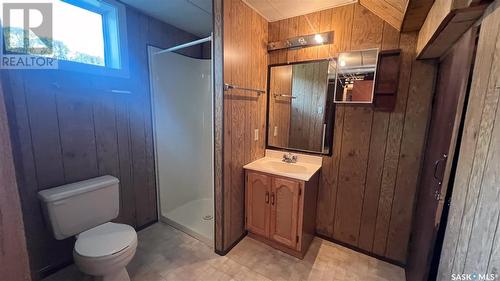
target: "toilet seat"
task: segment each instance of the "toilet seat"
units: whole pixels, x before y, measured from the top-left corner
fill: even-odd
[[[137,243],[137,233],[130,225],[112,223],[108,222],[86,231],[78,235],[74,248],[75,253],[82,257],[93,258],[97,258],[104,257],[116,254],[124,250]]]

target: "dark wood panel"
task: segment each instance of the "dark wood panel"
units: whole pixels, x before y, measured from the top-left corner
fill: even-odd
[[[19,194],[21,199],[27,246],[29,254],[31,273],[36,278],[38,274],[34,269],[39,269],[50,263],[58,264],[65,260],[71,259],[71,253],[64,252],[70,245],[71,241],[63,241],[59,242],[55,240],[50,232],[46,231],[42,214],[37,195],[39,189],[36,169],[36,165],[31,136],[30,119],[27,106],[26,95],[23,77],[21,72],[9,72],[5,71],[2,73],[3,83],[5,86],[5,98],[7,102],[7,109],[9,116],[9,124],[11,132],[12,146],[14,153],[14,159],[16,167],[16,174],[18,181]],[[50,251],[59,252],[58,256],[45,254]]]
[[[95,133],[92,112],[92,99],[76,89],[74,93],[62,93],[57,95],[56,102],[58,116],[58,120],[60,127],[58,134],[61,139],[61,147],[63,155],[63,163],[65,179],[69,182],[79,181],[90,178],[98,174]],[[48,162],[44,165],[51,165]]]
[[[18,191],[9,130],[3,90],[2,81],[0,81],[0,158],[3,162],[0,166],[0,261],[0,275],[3,280],[24,281],[30,281],[30,275],[22,215],[21,208],[21,204]]]
[[[133,176],[132,173],[132,164],[130,143],[129,104],[128,97],[115,97],[115,110],[117,142],[120,186],[120,213],[117,221],[125,223],[128,222],[135,227],[137,226],[136,219],[136,213],[135,208],[129,208],[127,202],[134,202],[134,195],[132,181]]]
[[[408,92],[412,63],[414,60],[414,53],[416,38],[416,34],[401,34],[400,45],[402,52],[401,72],[400,73],[397,102],[394,111],[390,114],[386,149],[379,202],[373,247],[373,251],[377,254],[382,256],[385,255],[385,250],[387,242],[387,234],[389,225],[394,193],[395,184],[399,161],[401,143]]]
[[[365,140],[369,139],[370,135],[373,112],[370,108],[347,106],[345,108],[344,122],[342,134],[342,147],[340,155],[340,163],[338,177],[339,182],[338,186],[335,210],[333,237],[337,240],[347,243],[357,245],[358,243],[359,230],[365,185],[369,143]]]
[[[65,181],[63,160],[59,131],[59,127],[55,88],[48,85],[40,86],[41,82],[44,77],[38,77],[38,79],[33,79],[33,82],[25,83],[26,106],[29,113],[29,124],[31,132],[31,138],[36,166],[36,171],[39,189],[42,189],[58,185]]]
[[[422,165],[422,152],[425,146],[427,124],[418,121],[421,120],[428,120],[430,117],[430,111],[433,94],[436,65],[432,62],[415,61],[412,70],[412,79],[410,86],[406,111],[396,183],[387,240],[386,256],[394,260],[406,260],[412,220],[419,176],[419,171]]]
[[[390,115],[388,113],[375,111],[373,115],[370,142],[370,146],[367,171],[365,192],[364,196],[359,238],[358,246],[362,249],[368,251],[372,251],[378,205],[384,162],[379,160],[384,158],[385,154],[389,120]],[[385,50],[398,48],[399,44],[400,33],[394,28],[387,23],[384,23],[382,38],[381,50]]]
[[[8,102],[9,122],[12,135],[15,161],[23,212],[30,263],[33,279],[37,280],[48,272],[72,261],[73,238],[57,242],[45,225],[37,195],[38,190],[105,174],[116,175],[120,180],[120,213],[117,220],[140,228],[156,220],[156,198],[149,84],[147,45],[151,44],[163,48],[193,40],[197,37],[144,15],[136,10],[127,7],[128,44],[130,77],[95,76],[91,74],[59,70],[45,71],[5,71],[1,76],[6,85],[6,98]],[[186,54],[197,57],[202,57],[202,46],[185,50]],[[131,94],[111,94],[110,89],[129,90]]]
[[[367,172],[369,148],[370,143],[366,141],[370,139],[373,114],[373,110],[368,107],[358,107],[346,106],[344,120],[344,127],[342,133],[342,147],[338,178],[339,182],[337,197],[337,202],[335,207],[334,228],[333,237],[338,240],[349,244],[358,245],[364,194]],[[382,41],[384,22],[361,5],[356,5],[354,9],[353,27],[350,46],[356,46],[356,49],[374,48],[379,47]]]
[[[102,95],[95,98],[100,100],[93,105],[93,117],[95,132],[97,156],[97,161],[98,173],[101,175],[112,175],[120,179],[119,170],[118,136],[117,134],[116,119],[116,110],[114,100],[112,96],[101,93]]]

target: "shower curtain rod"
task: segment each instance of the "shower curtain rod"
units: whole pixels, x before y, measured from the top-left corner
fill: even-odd
[[[173,47],[160,51],[154,54],[156,55],[167,52],[171,52],[196,45],[207,42],[212,40],[212,36],[208,36],[208,37],[197,40],[183,44]]]

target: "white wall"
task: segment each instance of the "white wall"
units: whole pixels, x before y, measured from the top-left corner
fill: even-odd
[[[211,73],[211,61],[191,58],[171,52],[154,55],[159,49],[150,47],[150,72],[152,88],[153,117],[155,137],[157,175],[161,209],[161,215],[189,201],[204,198],[213,198],[213,129]]]

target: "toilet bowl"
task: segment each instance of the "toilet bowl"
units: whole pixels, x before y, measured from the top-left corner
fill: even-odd
[[[93,276],[96,281],[131,281],[125,268],[133,257],[136,251],[138,241],[136,231],[128,225],[109,222],[118,216],[119,210],[119,182],[117,178],[110,176],[102,176],[41,191],[38,194],[42,202],[44,214],[50,224],[54,237],[59,240],[65,239],[72,236],[77,236],[73,252],[74,262],[83,273]]]
[[[106,223],[79,234],[74,248],[73,255],[75,263],[82,272],[95,277],[95,280],[104,281],[129,281],[130,279],[125,268],[132,259],[136,251],[137,243],[137,235],[134,229],[128,225],[112,223]]]

